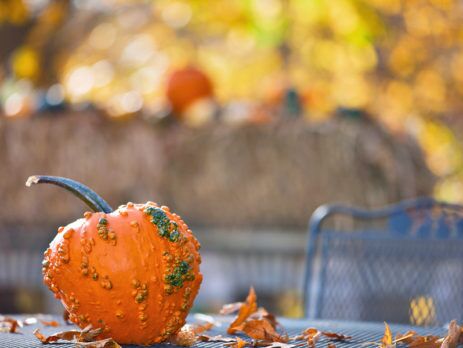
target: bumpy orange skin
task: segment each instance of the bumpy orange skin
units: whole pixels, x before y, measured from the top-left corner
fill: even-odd
[[[168,207],[161,207],[171,221],[178,225],[179,238],[175,243],[159,235],[157,226],[150,221],[151,217],[144,212],[147,206],[158,207],[153,203],[149,202],[145,205],[128,203],[109,214],[99,213],[86,213],[83,218],[61,228],[45,253],[43,265],[44,281],[61,301],[70,314],[70,319],[82,329],[91,323],[94,328],[103,328],[102,338],[111,337],[121,344],[138,344],[147,345],[164,341],[181,328],[198,292],[202,279],[199,267],[201,260],[199,252],[200,245],[186,225],[178,215],[170,213]],[[171,286],[166,278],[182,260],[189,264],[188,280],[184,280],[182,286]],[[106,240],[101,232],[100,218],[106,218]]]

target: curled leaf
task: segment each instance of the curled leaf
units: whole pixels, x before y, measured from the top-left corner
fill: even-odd
[[[230,325],[227,331],[228,334],[233,334],[237,331],[236,327],[237,327],[247,320],[249,316],[257,311],[257,297],[253,287],[251,287],[245,303],[243,303],[239,309],[238,315],[235,319]]]
[[[267,348],[292,348],[297,346],[294,344],[289,344],[282,342],[273,342],[264,346]]]
[[[23,325],[17,320],[13,318],[0,316],[0,332],[15,333],[19,333],[18,328],[19,327]]]
[[[385,321],[385,329],[383,337],[381,341],[381,348],[391,348],[395,347],[395,343],[393,343],[392,334],[392,333],[388,324]]]
[[[288,340],[287,338],[282,336],[276,332],[275,328],[272,326],[271,322],[265,319],[252,319],[246,321],[239,326],[235,327],[236,331],[240,331],[244,333],[251,338],[258,340],[263,340],[273,342],[287,342]]]
[[[344,342],[349,340],[353,337],[345,335],[332,332],[321,332],[321,334],[328,338],[332,340]]]
[[[198,335],[198,340],[202,342],[220,342],[229,343],[233,342],[234,343],[236,342],[236,338],[225,337],[221,335],[213,336],[204,335],[200,335],[199,337]]]
[[[418,334],[414,331],[410,330],[403,334],[397,334],[394,341],[395,343],[400,342],[407,344],[408,344],[414,341],[414,337],[418,336],[416,335]]]
[[[236,312],[240,309],[243,304],[243,302],[234,302],[236,303],[232,303],[223,305],[219,313],[222,315],[227,315],[232,314]]]
[[[447,337],[445,338],[443,343],[442,342],[442,347],[444,347],[444,342],[445,342],[447,348],[456,348],[458,344],[460,337],[461,331],[461,327],[457,324],[456,320],[452,320],[449,325]]]
[[[223,345],[229,347],[234,348],[243,348],[250,345],[253,345],[248,342],[238,337],[236,337],[236,342],[232,343],[226,343]]]
[[[171,337],[170,342],[171,343],[178,346],[182,346],[189,347],[195,344],[197,340],[197,339],[193,326],[186,324],[181,329],[178,333]]]
[[[215,326],[221,326],[221,322],[219,321],[213,316],[200,313],[197,313],[193,315],[193,317],[194,319],[201,322],[210,323],[214,325]]]
[[[34,330],[34,335],[44,344],[48,344],[59,340],[79,342],[95,342],[96,337],[101,334],[102,330],[101,328],[96,329],[92,329],[91,324],[81,331],[77,330],[73,330],[58,332],[50,336],[46,336],[41,333],[39,329]]]
[[[284,329],[273,314],[268,312],[265,308],[261,307],[259,307],[255,313],[251,314],[249,318],[252,319],[265,319],[269,321],[272,326],[276,329],[278,327],[282,329]]]
[[[444,340],[441,345],[440,348],[451,348],[450,344],[449,343],[449,336],[446,336],[444,339]]]
[[[109,339],[98,340],[100,341],[88,342],[80,342],[76,343],[77,348],[78,347],[93,348],[122,348],[120,345],[111,338],[107,338]]]
[[[305,330],[304,329],[303,335],[304,337],[307,341],[308,346],[312,348],[315,348],[316,344],[320,338],[321,336],[321,332],[318,330],[314,328],[309,328]]]
[[[200,325],[196,324],[192,326],[193,333],[197,335],[210,330],[215,326],[214,323],[210,322],[207,322],[207,323]]]
[[[443,340],[437,336],[433,336],[429,335],[425,336],[418,335],[415,331],[408,331],[404,334],[397,334],[394,343],[402,343],[407,344],[409,348],[439,348]]]

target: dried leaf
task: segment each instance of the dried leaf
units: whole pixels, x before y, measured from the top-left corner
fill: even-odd
[[[429,335],[425,336],[418,335],[415,331],[409,331],[404,334],[397,334],[395,339],[393,343],[402,343],[407,344],[409,348],[437,348],[441,346],[442,340],[437,336],[433,336]]]
[[[309,328],[305,330],[304,329],[303,335],[304,337],[307,341],[308,346],[312,348],[315,348],[316,344],[320,338],[321,336],[321,332],[318,330],[314,328]]]
[[[238,337],[236,337],[236,342],[232,343],[227,343],[223,345],[229,347],[234,348],[243,348],[250,345],[253,345],[248,342]]]
[[[336,345],[333,343],[329,343],[327,347],[328,348],[336,348]]]
[[[271,344],[267,345],[264,346],[267,348],[292,348],[297,346],[294,344],[289,344],[282,342],[272,342]]]
[[[197,313],[193,315],[193,318],[198,321],[206,323],[210,323],[214,325],[215,326],[221,326],[221,322],[220,321],[215,319],[213,316],[200,313]]]
[[[247,342],[238,337],[237,336],[236,348],[244,348],[247,344]]]
[[[447,337],[445,338],[443,344],[442,342],[442,347],[444,347],[444,342],[446,345],[446,347],[451,348],[456,348],[458,344],[460,338],[461,330],[460,326],[457,324],[456,320],[452,320],[449,325]]]
[[[196,324],[192,327],[194,334],[196,334],[197,335],[210,330],[215,326],[214,323],[210,322],[207,322],[207,323],[200,325]]]
[[[219,313],[222,315],[227,315],[232,314],[236,312],[242,307],[243,303],[244,302],[234,302],[236,303],[232,303],[223,305]]]
[[[415,331],[407,331],[406,333],[402,334],[398,333],[395,338],[394,342],[396,343],[398,342],[402,342],[406,344],[408,344],[414,341],[414,337],[418,336],[417,335]]]
[[[188,347],[193,345],[197,342],[196,334],[192,325],[186,324],[181,329],[178,333],[171,337],[170,342],[171,343],[178,346],[184,346]]]
[[[227,331],[228,334],[233,334],[237,331],[236,327],[244,323],[249,316],[257,311],[257,298],[253,287],[251,287],[245,303],[243,303],[239,309],[238,315],[235,319],[230,325]]]
[[[41,333],[39,329],[37,329],[33,331],[33,333],[43,344],[47,344],[51,342],[57,341],[60,338],[49,336],[51,337],[47,337]]]
[[[345,335],[332,332],[321,332],[321,334],[328,338],[332,340],[339,341],[343,342],[351,339],[353,337]]]
[[[263,340],[273,342],[286,342],[289,340],[285,337],[283,337],[277,333],[275,329],[269,321],[265,319],[254,319],[252,320],[248,320],[236,327],[235,326],[236,331],[240,331],[244,333],[248,336],[254,339],[259,340]]]
[[[57,327],[60,326],[60,323],[54,320],[48,321],[44,320],[40,320],[41,323],[45,326]]]
[[[295,335],[297,336],[293,336],[289,337],[289,341],[295,341],[304,340],[305,338],[305,336],[303,335]]]
[[[391,348],[395,347],[395,343],[393,343],[392,334],[389,326],[385,321],[385,328],[384,335],[381,341],[381,345],[379,345],[383,348]]]
[[[275,329],[278,327],[284,329],[273,314],[268,312],[264,307],[259,307],[257,311],[255,313],[251,314],[249,318],[252,319],[264,319],[268,320]]]
[[[413,348],[440,348],[444,340],[443,338],[436,337],[438,338],[434,340],[427,340],[425,339],[421,340],[417,340],[409,344],[408,347]],[[429,336],[425,336],[422,338],[427,337],[431,337]]]
[[[77,330],[72,330],[60,332],[54,334],[49,336],[45,336],[41,333],[39,329],[34,330],[34,335],[44,344],[46,344],[60,340],[68,341],[81,342],[94,342],[97,336],[101,334],[102,330],[101,328],[96,329],[92,329],[90,324],[81,331]]]
[[[22,325],[16,319],[8,317],[5,317],[1,316],[0,319],[0,332],[11,333],[19,333],[18,328]]]
[[[80,331],[76,330],[72,330],[63,332],[59,332],[49,336],[46,336],[41,333],[39,329],[35,329],[33,333],[43,344],[48,344],[54,342],[55,342],[61,339],[66,341],[70,341],[77,340],[77,338],[81,333]]]
[[[109,339],[98,340],[100,341],[88,342],[79,342],[75,345],[78,347],[95,348],[122,348],[120,345],[111,338],[107,338]]]
[[[449,336],[446,336],[440,347],[441,348],[450,348],[449,340]]]
[[[202,342],[221,342],[228,343],[232,342],[234,343],[236,342],[236,338],[225,337],[221,335],[213,336],[204,335],[200,335],[199,337],[198,335],[198,340]]]

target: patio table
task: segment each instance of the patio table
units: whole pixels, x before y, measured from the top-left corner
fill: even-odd
[[[353,338],[346,342],[330,341],[323,336],[317,343],[317,348],[323,348],[327,347],[328,343],[334,343],[337,348],[373,347],[374,345],[365,345],[366,342],[379,342],[383,336],[384,330],[384,323],[337,321],[278,318],[279,322],[284,326],[290,336],[300,334],[305,328],[314,327],[321,331],[328,331],[347,335]],[[37,324],[21,327],[19,333],[12,334],[8,333],[0,333],[0,348],[30,348],[34,347],[53,348],[65,348],[76,347],[75,343],[71,343],[62,341],[52,344],[44,345],[39,342],[32,332],[38,327],[43,334],[48,335],[61,331],[76,329],[73,325],[65,324],[61,318],[56,316],[41,316],[39,318],[46,320],[56,320],[62,324],[58,327],[46,327],[39,322]],[[431,335],[444,336],[447,331],[445,327],[439,327],[427,328],[404,325],[397,325],[391,324],[390,326],[394,336],[398,333],[404,333],[409,330],[414,330],[421,335]],[[205,333],[210,336],[219,335],[227,336],[226,329],[232,317],[213,316],[214,320],[221,325],[210,330]],[[224,347],[224,343],[220,342],[201,342],[194,345],[193,347],[209,348]],[[289,342],[297,347],[307,347],[306,341],[298,341],[296,342]],[[18,319],[24,319],[28,317],[37,317],[37,315],[12,315],[11,317]],[[191,323],[199,322],[191,314],[186,322]],[[173,345],[167,344],[159,344],[154,347],[174,347]],[[122,347],[137,347],[132,345],[125,345]]]

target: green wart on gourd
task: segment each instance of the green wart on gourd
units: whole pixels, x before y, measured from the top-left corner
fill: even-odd
[[[157,207],[149,206],[145,208],[144,213],[151,216],[151,221],[157,228],[160,236],[169,240],[172,242],[177,242],[180,235],[178,231],[178,226],[176,222],[170,220],[165,212],[161,209]]]
[[[194,280],[194,276],[192,272],[190,272],[191,268],[191,266],[185,261],[181,261],[175,268],[173,272],[165,276],[165,281],[170,285],[177,287],[182,287],[184,282]]]

